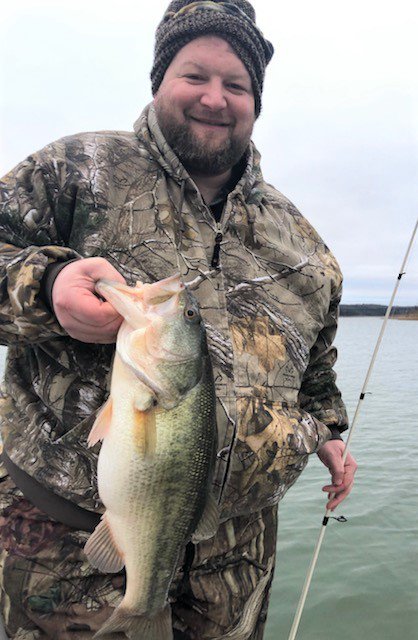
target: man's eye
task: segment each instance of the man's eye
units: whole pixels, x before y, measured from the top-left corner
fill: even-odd
[[[203,81],[204,79],[203,77],[195,74],[187,74],[185,77],[190,80],[197,81]]]
[[[231,83],[227,86],[229,86],[229,88],[235,91],[239,91],[242,92],[246,91],[245,87],[242,86],[234,83]]]

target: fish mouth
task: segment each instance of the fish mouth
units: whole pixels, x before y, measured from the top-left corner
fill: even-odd
[[[99,295],[106,299],[125,320],[135,329],[147,326],[146,313],[151,311],[157,315],[169,315],[177,311],[180,294],[185,290],[185,286],[180,279],[180,274],[176,274],[153,284],[137,282],[135,287],[113,281],[103,279],[96,282],[95,288]]]

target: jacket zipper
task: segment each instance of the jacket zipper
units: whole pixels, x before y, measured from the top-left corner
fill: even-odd
[[[221,228],[220,221],[217,224],[217,231],[215,237],[215,242],[213,250],[211,265],[212,268],[218,268],[220,259],[220,246],[223,238],[223,234]]]
[[[216,231],[211,262],[211,268],[220,268],[220,253],[221,243],[223,239],[224,233],[226,210],[229,204],[227,200],[225,204],[219,221],[216,222]],[[231,440],[227,448],[228,452],[227,457],[223,459],[226,464],[224,473],[220,484],[219,502],[222,498],[228,478],[228,475],[232,457],[232,449],[235,442],[237,430],[237,425],[235,421]]]

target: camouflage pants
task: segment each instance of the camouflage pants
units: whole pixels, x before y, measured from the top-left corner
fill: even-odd
[[[0,485],[0,587],[1,611],[8,637],[18,640],[35,640],[45,638],[57,640],[89,640],[123,598],[125,574],[104,575],[90,566],[82,552],[89,533],[78,531],[51,520],[27,501],[7,477]],[[172,586],[171,600],[176,640],[201,640],[220,637],[234,627],[240,618],[244,607],[268,565],[274,563],[277,525],[277,507],[271,507],[248,516],[232,518],[221,525],[215,537],[196,546],[189,544]],[[269,592],[272,576],[273,571],[265,588],[248,640],[262,640],[267,612]],[[124,634],[111,634],[106,639],[122,639]]]

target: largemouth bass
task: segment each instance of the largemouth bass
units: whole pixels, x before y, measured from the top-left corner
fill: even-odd
[[[134,640],[172,640],[171,608],[167,602],[168,592],[182,549],[191,538],[195,542],[215,534],[218,524],[217,507],[210,490],[216,447],[215,392],[204,327],[196,301],[187,291],[177,275],[153,284],[138,284],[134,287],[103,281],[97,284],[97,291],[125,317],[118,333],[109,398],[96,420],[88,439],[90,446],[103,439],[98,462],[98,489],[106,510],[100,522],[85,546],[85,552],[90,562],[105,573],[118,572],[125,566],[127,578],[125,594],[121,603],[94,637],[120,630]]]

